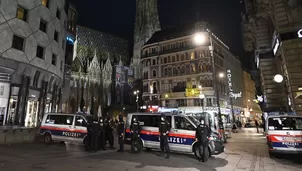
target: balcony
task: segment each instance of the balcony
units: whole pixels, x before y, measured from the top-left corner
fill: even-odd
[[[153,56],[161,55],[171,53],[182,51],[188,50],[196,48],[196,46],[192,45],[187,45],[189,46],[182,47],[171,49],[160,51],[160,52],[144,54],[143,53],[142,58],[145,58]]]

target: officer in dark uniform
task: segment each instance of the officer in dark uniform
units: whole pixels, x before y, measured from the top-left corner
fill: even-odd
[[[132,136],[131,142],[132,140],[131,147],[131,151],[134,152],[139,152],[141,151],[140,140],[140,123],[137,118],[137,116],[133,116],[131,124],[130,129]]]
[[[200,123],[196,130],[196,135],[195,135],[197,143],[198,143],[199,155],[201,157],[197,158],[199,159],[199,161],[207,162],[209,156],[208,145],[209,142],[208,137],[210,137],[211,132],[209,127],[206,125],[204,120],[202,119],[201,118]]]
[[[105,145],[105,140],[106,142],[105,137],[106,139],[105,134],[105,128],[104,121],[102,117],[100,117],[99,120],[99,141],[98,145],[99,149],[101,149],[106,150]]]
[[[166,149],[168,156],[167,154],[167,158],[169,158],[170,152],[170,150],[168,142],[168,136],[170,128],[168,121],[167,122],[166,117],[163,113],[161,116],[160,126],[159,124],[160,141],[161,155],[162,157],[164,153],[164,149]]]
[[[97,146],[99,134],[99,124],[97,118],[94,118],[92,123],[91,130],[91,150],[94,152],[98,151],[97,150]]]
[[[118,152],[123,152],[124,150],[124,141],[123,143],[124,139],[124,125],[123,116],[121,115],[119,115],[119,120],[117,128],[117,132],[119,144],[120,148],[119,148]]]
[[[87,117],[87,126],[86,124],[87,132],[87,138],[85,142],[85,150],[87,151],[91,150],[91,146],[92,128],[93,118],[91,117]]]
[[[110,147],[111,149],[115,149],[114,146],[114,141],[113,128],[113,124],[115,123],[112,123],[112,119],[109,117],[107,118],[106,131],[107,135],[107,139],[109,142]]]

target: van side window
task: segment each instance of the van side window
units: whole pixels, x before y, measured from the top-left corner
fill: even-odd
[[[86,122],[84,118],[81,116],[76,116],[75,125],[76,126],[86,126]]]
[[[160,122],[160,116],[158,115],[136,115],[138,116],[138,120],[142,123],[142,126],[157,127],[159,126]],[[171,125],[171,116],[167,116],[166,118],[169,124]]]
[[[176,129],[191,130],[195,130],[194,126],[184,117],[175,116],[174,118],[175,122],[175,127]]]
[[[73,124],[73,120],[74,116],[68,115],[48,115],[48,116],[45,123],[53,124],[64,125],[71,125]]]

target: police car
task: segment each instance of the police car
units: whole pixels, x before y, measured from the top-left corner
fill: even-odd
[[[200,122],[194,117],[181,114],[169,114],[165,113],[167,120],[170,124],[171,128],[168,139],[169,145],[171,151],[187,153],[194,153],[195,155],[199,154],[197,152],[198,148],[195,139],[195,133],[196,129]],[[125,131],[125,144],[131,144],[131,138],[130,127],[133,116],[137,116],[138,120],[140,121],[141,129],[140,135],[142,147],[150,150],[151,149],[157,149],[160,147],[159,134],[159,130],[158,125],[159,127],[161,113],[132,113],[127,116]],[[219,149],[215,147],[215,143],[213,137],[215,138],[215,141],[219,141],[219,137],[214,134],[210,141],[208,148],[209,148],[210,155],[218,154],[224,151],[224,147],[223,143],[220,137],[220,141],[221,145]]]
[[[85,143],[87,135],[87,127],[86,129],[87,121],[85,115],[79,114],[72,114],[52,113],[48,113],[44,115],[40,128],[40,133],[44,138],[44,142],[49,145],[53,141],[68,142]]]

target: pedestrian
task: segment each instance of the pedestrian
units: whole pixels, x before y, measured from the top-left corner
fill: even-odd
[[[255,120],[255,124],[257,131],[258,134],[259,132],[259,124],[257,120]]]
[[[132,135],[131,142],[131,150],[134,154],[134,152],[138,152],[138,154],[141,150],[140,141],[140,123],[137,118],[137,116],[133,116],[131,124],[130,129]]]
[[[161,114],[161,119],[159,127],[160,139],[161,156],[164,156],[164,151],[166,148],[167,156],[166,158],[169,158],[170,152],[170,150],[168,142],[168,136],[170,128],[168,121],[167,122],[166,118],[164,114]]]
[[[198,160],[203,162],[207,162],[209,156],[208,145],[209,141],[208,138],[209,138],[211,133],[209,127],[206,125],[204,120],[202,119],[201,118],[200,123],[197,128],[196,131],[195,139],[197,143],[199,151],[199,156]]]
[[[90,151],[91,150],[91,146],[92,128],[93,119],[91,117],[87,117],[87,123],[86,127],[87,131],[87,135],[85,143],[85,149],[86,151]]]
[[[104,121],[102,117],[100,117],[99,120],[99,144],[98,142],[99,146],[99,150],[100,149],[106,150],[105,145],[106,138],[105,135],[105,128]]]
[[[107,119],[107,126],[106,130],[107,134],[107,138],[111,149],[115,149],[114,146],[114,140],[113,129],[114,131],[113,125],[114,127],[113,123],[114,124],[112,119],[113,118],[109,117]]]
[[[124,150],[124,141],[123,143],[124,139],[124,126],[125,128],[124,124],[123,117],[120,113],[119,118],[119,120],[117,128],[117,132],[118,138],[119,148],[118,152],[123,152]]]
[[[93,121],[91,129],[92,130],[91,133],[91,149],[94,153],[95,152],[97,151],[97,147],[99,132],[99,124],[97,118],[94,118]]]

